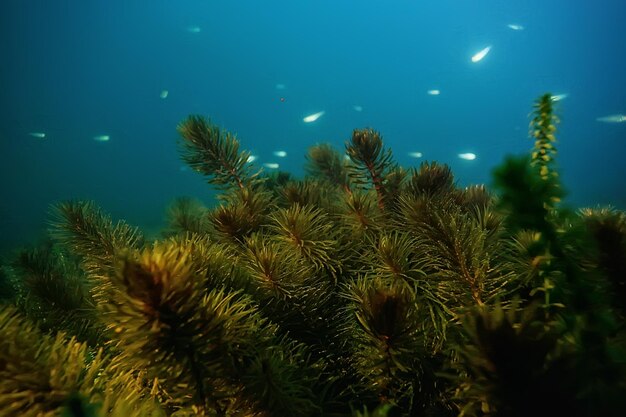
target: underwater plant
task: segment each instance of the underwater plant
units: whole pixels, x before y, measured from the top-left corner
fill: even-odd
[[[395,162],[380,133],[371,128],[355,129],[345,144],[345,156],[325,143],[309,148],[304,178],[256,170],[235,136],[201,116],[189,116],[178,125],[182,159],[220,191],[215,207],[207,207],[190,198],[179,198],[166,210],[167,224],[161,235],[152,241],[128,223],[114,221],[93,202],[69,201],[54,206],[48,241],[19,251],[0,266],[0,416],[114,416],[324,417],[375,416],[621,416],[626,414],[626,282],[626,213],[612,208],[567,209],[556,163],[556,114],[551,94],[538,98],[531,117],[532,148],[527,156],[509,157],[494,171],[493,186],[458,187],[449,166],[432,161],[406,169]]]

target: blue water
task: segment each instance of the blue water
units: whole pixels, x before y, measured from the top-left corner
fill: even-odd
[[[558,135],[558,161],[570,206],[611,205],[626,209],[626,123],[600,123],[596,117],[626,112],[626,1],[544,0],[505,1],[417,0],[380,1],[294,0],[271,1],[3,0],[0,4],[0,250],[31,241],[45,228],[50,204],[63,199],[93,199],[115,218],[122,218],[149,231],[161,228],[166,207],[176,196],[194,196],[211,205],[215,194],[202,177],[185,168],[178,155],[176,125],[189,114],[202,114],[236,134],[244,147],[259,157],[257,163],[280,162],[280,168],[301,176],[306,148],[318,142],[329,142],[341,150],[354,128],[372,127],[380,131],[399,163],[408,167],[429,159],[451,164],[459,184],[490,183],[492,170],[506,154],[528,151],[533,145],[527,135],[528,117],[534,99],[545,92],[569,95],[556,106],[561,119]],[[479,63],[471,63],[471,55],[492,44],[491,52]],[[326,113],[314,123],[303,123],[302,117],[322,110]],[[475,152],[474,161],[459,160],[457,153]],[[95,135],[110,135],[108,143],[92,140]],[[512,31],[506,24],[523,24],[523,31]],[[409,157],[408,152],[423,152],[422,160]],[[275,150],[287,151],[286,159],[273,156]],[[31,132],[46,133],[45,140],[29,136]],[[439,97],[426,94],[429,89],[440,89]],[[160,98],[161,90],[169,90],[168,98]]]

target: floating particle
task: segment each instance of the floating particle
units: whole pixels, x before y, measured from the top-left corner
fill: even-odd
[[[325,114],[325,111],[321,111],[307,116],[303,118],[303,121],[306,123],[310,123],[315,121]]]
[[[476,63],[480,61],[490,52],[491,48],[491,46],[488,46],[483,49],[471,57],[471,61],[474,63]]]
[[[408,156],[415,158],[421,158],[423,156],[422,152],[410,152],[409,151]]]
[[[44,139],[46,136],[46,134],[42,132],[31,132],[28,134],[32,137],[40,139]]]
[[[440,90],[436,89],[430,89],[432,90],[428,90],[427,93],[428,95],[432,95],[435,96],[440,95]]]
[[[476,159],[476,155],[473,153],[461,153],[457,155],[460,159],[469,160],[474,160]]]
[[[568,97],[568,94],[564,93],[565,94],[560,94],[552,95],[551,98],[552,101],[555,102],[561,101]]]
[[[279,168],[279,164],[277,163],[264,163],[263,165],[268,168],[271,169],[277,169]]]
[[[169,93],[169,91],[167,90],[162,90],[159,96],[160,96],[161,99],[166,99],[168,97]]]
[[[287,156],[287,152],[285,151],[279,150],[279,151],[272,152],[275,156],[283,158]]]
[[[98,135],[93,137],[93,140],[100,142],[106,142],[110,140],[110,136],[108,135]]]
[[[524,26],[523,26],[519,24],[508,24],[507,27],[515,31],[520,31],[524,30]]]
[[[353,110],[357,112],[361,112],[363,111],[363,107],[359,105],[353,105]]]
[[[626,122],[626,115],[622,114],[612,114],[614,115],[609,115],[596,118],[596,121],[606,123],[622,123]]]

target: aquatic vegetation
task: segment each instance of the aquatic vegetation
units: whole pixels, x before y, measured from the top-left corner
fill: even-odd
[[[417,416],[622,416],[626,408],[626,292],[626,213],[610,208],[567,209],[561,201],[564,194],[558,175],[554,99],[547,93],[535,102],[531,123],[532,148],[529,155],[508,158],[494,171],[493,191],[482,185],[459,188],[450,167],[430,160],[408,169],[399,166],[375,129],[356,129],[345,145],[345,156],[325,143],[309,148],[304,179],[283,172],[256,170],[234,135],[200,116],[191,116],[179,124],[181,158],[221,191],[215,207],[207,207],[190,198],[177,199],[166,211],[167,225],[154,242],[126,222],[115,222],[92,202],[72,201],[55,205],[48,241],[20,250],[0,267],[0,416],[9,416]]]

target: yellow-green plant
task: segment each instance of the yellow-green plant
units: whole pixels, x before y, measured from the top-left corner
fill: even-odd
[[[216,204],[207,206],[185,197],[176,201],[167,209],[167,226],[154,241],[122,221],[115,222],[92,202],[63,202],[55,205],[50,244],[22,250],[0,266],[0,407],[0,415],[81,417],[85,416],[350,417],[355,415],[422,416],[622,416],[626,405],[626,335],[623,273],[626,269],[626,216],[622,211],[599,208],[573,211],[558,203],[563,194],[556,165],[556,118],[550,94],[536,101],[530,125],[534,146],[527,156],[507,159],[494,173],[494,189],[479,184],[459,188],[449,167],[432,161],[406,168],[396,164],[379,131],[356,128],[345,145],[345,157],[325,143],[310,147],[304,179],[282,172],[266,174],[256,168],[234,135],[200,116],[190,116],[179,124],[182,159],[219,189]]]

